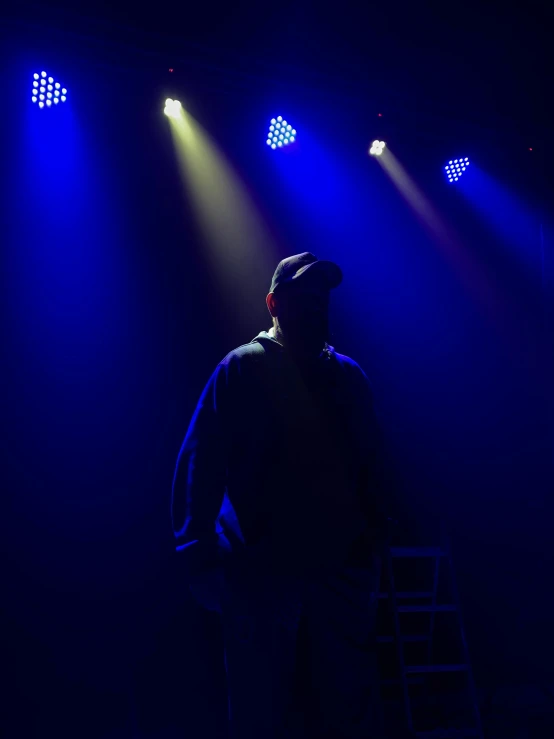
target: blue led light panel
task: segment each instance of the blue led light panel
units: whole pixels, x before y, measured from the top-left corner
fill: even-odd
[[[33,73],[32,86],[32,94],[31,99],[32,103],[37,104],[39,108],[44,109],[55,108],[60,104],[66,103],[67,97],[67,89],[44,71]]]
[[[466,158],[462,158],[451,160],[444,166],[444,169],[449,182],[457,182],[461,177],[466,170],[470,163],[468,157],[464,157]]]
[[[266,139],[266,144],[274,150],[283,147],[288,146],[296,140],[297,133],[290,123],[281,116],[271,119]]]

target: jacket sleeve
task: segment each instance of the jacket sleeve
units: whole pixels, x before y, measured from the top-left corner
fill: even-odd
[[[187,570],[191,575],[204,571],[217,564],[220,556],[219,538],[216,533],[216,521],[224,496],[226,486],[228,441],[226,431],[226,421],[228,390],[228,365],[221,363],[216,369],[203,391],[190,424],[178,457],[172,488],[172,519],[177,551],[183,556]]]
[[[370,381],[364,371],[359,367],[357,387],[359,419],[360,460],[359,479],[359,491],[362,507],[371,531],[379,538],[385,535],[386,520],[389,513],[390,499],[389,481],[387,472],[386,449],[382,427],[375,408],[373,393]]]

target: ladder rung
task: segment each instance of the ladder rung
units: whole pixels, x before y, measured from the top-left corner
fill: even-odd
[[[416,732],[415,737],[420,737],[423,739],[455,739],[469,737],[476,737],[480,736],[478,730],[474,729],[446,729],[442,730],[438,729],[439,730]]]
[[[390,553],[393,558],[414,558],[437,557],[446,556],[446,552],[440,547],[390,547]]]
[[[428,598],[432,598],[434,594],[432,591],[400,591],[396,593],[396,599],[409,599]],[[379,593],[379,599],[386,599],[390,597],[388,592]]]
[[[406,674],[425,673],[437,673],[460,672],[468,671],[468,665],[464,664],[444,664],[442,665],[413,665],[405,666],[405,670]]]
[[[418,605],[400,606],[397,608],[398,612],[403,613],[407,613],[440,612],[457,612],[457,607],[452,604],[444,604],[442,605]]]

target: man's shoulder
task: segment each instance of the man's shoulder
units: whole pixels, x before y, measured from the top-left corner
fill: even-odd
[[[249,343],[241,345],[232,350],[221,360],[220,365],[227,366],[241,364],[247,365],[251,363],[255,363],[266,354],[266,351],[260,343],[256,342],[249,342]]]
[[[263,366],[267,365],[267,354],[265,349],[257,342],[250,342],[250,343],[239,346],[229,352],[219,363],[215,371],[216,375],[225,375],[227,382],[244,381],[250,379],[258,374]]]
[[[226,367],[237,364],[252,365],[258,364],[262,359],[268,359],[273,352],[268,352],[265,346],[258,342],[254,341],[240,346],[231,351],[221,360],[220,365]],[[347,372],[351,375],[365,376],[365,373],[361,366],[353,359],[347,355],[337,352],[333,347],[332,354],[335,361]]]
[[[334,355],[336,360],[339,364],[349,376],[355,376],[362,377],[367,379],[366,374],[362,368],[355,360],[348,356],[344,354],[334,351]]]
[[[279,353],[278,347],[268,347],[257,341],[252,341],[235,348],[224,357],[219,364],[216,372],[223,371],[228,378],[240,376],[244,379],[259,374],[265,375],[268,367],[274,366],[276,359]],[[347,355],[338,352],[332,347],[331,357],[334,363],[344,375],[345,381],[350,382],[356,386],[360,383],[370,385],[368,377],[360,365],[353,359]]]

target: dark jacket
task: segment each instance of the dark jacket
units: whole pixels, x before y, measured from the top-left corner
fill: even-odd
[[[356,550],[363,560],[381,528],[384,508],[380,486],[380,441],[369,380],[358,364],[329,345],[310,366],[299,366],[287,350],[263,330],[255,339],[229,353],[216,368],[200,398],[178,458],[173,485],[172,516],[177,548],[191,575],[216,565],[225,550],[254,551],[261,567],[311,574],[341,566]]]

